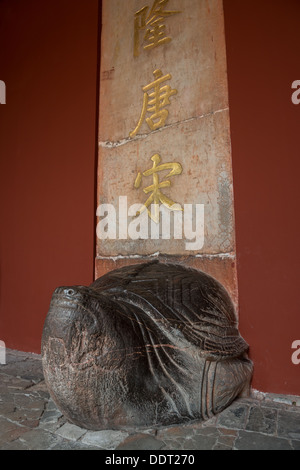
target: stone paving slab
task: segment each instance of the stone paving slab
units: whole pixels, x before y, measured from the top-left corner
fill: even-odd
[[[7,365],[0,365],[0,450],[100,450],[135,451],[139,450],[160,451],[175,450],[179,451],[216,450],[300,450],[300,401],[298,397],[286,397],[274,396],[272,400],[264,394],[256,394],[254,398],[240,398],[220,414],[204,422],[192,422],[186,425],[152,429],[90,431],[67,422],[50,397],[43,378],[41,359],[39,355],[7,350]]]

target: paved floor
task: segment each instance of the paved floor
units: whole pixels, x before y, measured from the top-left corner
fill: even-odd
[[[50,398],[44,382],[40,356],[9,350],[7,354],[7,365],[0,365],[0,450],[75,450],[79,449],[116,450],[212,450],[300,450],[300,405],[299,400],[292,404],[279,403],[264,396],[259,399],[239,399],[219,415],[203,423],[193,423],[189,425],[164,428],[157,430],[150,429],[136,432],[110,430],[97,432],[88,431],[68,423]]]

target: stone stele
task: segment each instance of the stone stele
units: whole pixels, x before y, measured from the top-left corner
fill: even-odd
[[[113,271],[98,279],[88,287],[82,286],[60,287],[55,290],[44,326],[42,342],[42,356],[45,379],[51,395],[60,410],[72,423],[93,430],[172,425],[191,421],[208,419],[228,406],[249,384],[252,373],[252,363],[247,357],[248,346],[238,332],[236,316],[232,301],[224,287],[208,274],[178,264],[165,264],[155,261],[149,263],[127,266]]]
[[[101,56],[99,110],[97,207],[113,206],[116,213],[115,232],[102,239],[97,230],[97,242],[95,266],[96,278],[112,270],[132,263],[132,259],[142,263],[156,257],[161,261],[181,262],[208,273],[220,281],[228,291],[238,311],[238,299],[231,149],[226,50],[223,5],[223,0],[102,0]],[[181,164],[182,172],[169,177],[170,168],[158,171],[156,176],[162,186],[161,193],[182,208],[186,205],[202,206],[204,210],[204,245],[187,249],[185,230],[182,237],[175,237],[172,225],[170,236],[163,236],[162,221],[158,225],[161,231],[159,238],[153,237],[132,239],[122,227],[136,221],[135,212],[130,214],[119,205],[120,198],[126,197],[128,208],[146,203],[154,188],[149,193],[149,188],[156,185],[151,169],[153,155],[159,155],[161,159],[159,166],[166,164]],[[100,211],[97,215],[99,224],[107,217]],[[158,86],[157,78],[160,73],[164,79]],[[172,210],[170,216],[172,220],[176,212]],[[159,121],[164,112],[165,120]]]

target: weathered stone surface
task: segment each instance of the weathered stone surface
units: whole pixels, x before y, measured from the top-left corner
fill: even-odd
[[[62,415],[62,414],[57,408],[54,402],[50,399],[47,403],[45,409],[45,410],[40,419],[39,426],[43,429],[52,432],[54,432],[65,423],[65,419]]]
[[[42,414],[43,410],[16,409],[13,413],[9,413],[5,416],[14,422],[18,422],[24,424],[26,423],[27,426],[34,427],[38,424],[39,421],[38,421]]]
[[[36,396],[44,399],[45,400],[49,400],[50,396],[46,385],[44,380],[41,381],[35,384],[30,387],[30,390],[27,391],[31,393],[29,394],[32,396]]]
[[[136,434],[131,436],[130,436],[117,447],[117,450],[145,450],[143,449],[152,450],[158,450],[163,448],[164,444],[163,442],[150,435],[144,434]]]
[[[250,410],[248,421],[246,426],[246,430],[255,431],[263,433],[270,434],[274,435],[276,432],[277,410],[267,408],[263,407],[260,408],[256,407],[251,407]]]
[[[292,446],[293,450],[300,450],[300,440],[295,441],[294,439],[292,442]]]
[[[219,426],[232,429],[244,429],[246,422],[249,407],[247,405],[236,402],[228,409],[223,412],[220,416],[218,422]]]
[[[6,391],[6,385],[7,383],[7,388],[11,390],[11,391],[18,390],[23,390],[29,388],[32,384],[33,383],[29,380],[22,379],[20,378],[15,376],[11,377],[5,373],[6,374],[2,374],[1,379],[0,389],[0,393],[2,393],[2,391]]]
[[[22,435],[19,440],[23,444],[30,450],[44,450],[51,449],[58,441],[57,437],[44,430],[37,429],[39,430],[33,430]]]
[[[1,432],[0,437],[0,448],[3,443],[8,443],[16,440],[20,437],[25,433],[30,431],[30,428],[10,423],[13,426],[7,426],[8,431],[6,433],[4,428],[4,430],[1,430],[5,432]]]
[[[157,437],[158,439],[163,441],[165,442],[174,440],[182,438],[185,439],[190,438],[193,434],[194,436],[194,429],[190,426],[178,426],[174,427],[166,428],[159,430],[158,429]]]
[[[278,420],[278,436],[298,440],[300,440],[300,413],[286,412],[279,411]]]
[[[226,436],[236,437],[237,435],[237,431],[235,430],[223,428],[218,428],[218,430],[220,434],[221,437],[228,437]]]
[[[29,394],[27,393],[26,395],[15,393],[14,396],[14,402],[16,407],[19,408],[23,408],[27,410],[40,412],[44,410],[45,404],[45,400],[35,395]]]
[[[103,431],[93,432],[89,431],[85,434],[81,440],[82,443],[91,446],[99,447],[99,448],[107,450],[113,450],[117,448],[119,444],[125,440],[128,436],[128,433],[120,431],[110,431]]]
[[[235,449],[240,450],[292,450],[291,444],[288,440],[253,432],[240,431],[237,439],[235,443]]]
[[[18,362],[8,361],[6,365],[3,368],[4,373],[8,375],[15,375],[19,379],[23,381],[22,383],[20,380],[20,384],[25,383],[23,384],[33,385],[33,383],[37,383],[43,380],[42,364],[40,359],[30,359],[32,358],[26,360]]]
[[[226,436],[220,436],[217,441],[220,446],[230,447],[229,448],[230,450],[233,446],[236,439],[236,436],[232,436],[228,435]]]
[[[40,421],[40,424],[43,425],[54,423],[56,423],[58,419],[62,416],[62,414],[59,410],[55,409],[57,410],[52,410],[46,411],[44,412],[42,417]]]
[[[232,448],[228,446],[221,443],[218,443],[214,445],[211,450],[215,450],[219,451],[226,450],[224,451],[232,450]]]
[[[7,394],[3,395],[1,393],[0,408],[0,416],[5,416],[10,413],[12,413],[15,409],[15,404],[13,398],[11,397],[12,396]]]
[[[98,448],[100,447],[96,447],[85,445],[78,441],[71,441],[64,439],[63,439],[51,448],[51,450],[64,450],[62,451],[71,450],[90,450],[88,451],[95,450],[102,450]]]
[[[52,397],[63,413],[73,423],[93,430],[113,428],[168,425],[208,419],[223,410],[240,394],[251,378],[252,366],[246,355],[248,346],[238,332],[236,314],[228,293],[216,280],[204,273],[181,266],[153,262],[142,265],[135,265],[116,270],[97,280],[89,287],[62,287],[55,290],[44,328],[42,349],[45,378]]]
[[[66,423],[56,431],[56,435],[60,436],[61,437],[72,441],[76,441],[80,439],[86,432],[87,431],[77,426],[73,425],[69,423]]]
[[[198,436],[205,436],[218,437],[219,435],[218,431],[216,427],[200,427],[194,429],[194,434]]]
[[[15,441],[9,442],[2,444],[0,442],[0,449],[3,450],[23,450],[27,451],[29,450],[25,443],[20,442],[22,441],[17,440]]]
[[[186,450],[211,450],[214,446],[216,443],[216,438],[212,436],[208,436],[196,435],[190,439],[186,440],[183,445],[183,449]]]
[[[5,435],[15,430],[16,426],[17,425],[13,423],[4,418],[0,417],[0,437],[3,435]]]

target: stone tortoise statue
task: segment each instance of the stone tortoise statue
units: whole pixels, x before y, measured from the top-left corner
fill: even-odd
[[[228,293],[220,283],[205,273],[179,265],[152,262],[120,268],[98,279],[89,286],[58,287],[54,292],[44,327],[42,341],[42,357],[45,379],[52,398],[63,414],[74,424],[93,430],[164,426],[208,419],[228,406],[249,384],[252,373],[252,363],[247,357],[248,346],[238,332],[236,315]]]

